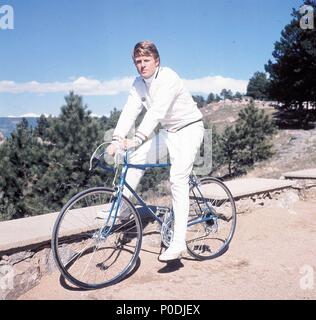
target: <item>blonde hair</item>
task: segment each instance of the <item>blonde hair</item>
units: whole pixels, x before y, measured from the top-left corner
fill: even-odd
[[[160,58],[158,50],[156,46],[153,42],[149,41],[145,40],[147,41],[142,41],[137,43],[134,48],[133,53],[133,59],[134,61],[137,56],[150,56],[152,55],[156,60],[158,59],[160,65]]]

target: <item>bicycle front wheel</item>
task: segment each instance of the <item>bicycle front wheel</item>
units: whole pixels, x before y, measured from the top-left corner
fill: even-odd
[[[142,234],[142,228],[139,214],[129,200],[123,195],[119,204],[114,190],[102,187],[97,188],[92,188],[79,193],[69,200],[60,213],[54,226],[52,238],[52,247],[54,258],[63,276],[72,283],[81,288],[89,289],[102,287],[113,284],[121,280],[132,270],[138,257],[141,246]],[[119,205],[124,214],[125,220],[114,219],[115,205]]]
[[[190,188],[190,209],[187,233],[187,247],[190,254],[194,257],[200,260],[211,259],[217,257],[226,251],[235,231],[236,225],[236,209],[233,197],[226,185],[217,178],[207,177],[202,179]]]

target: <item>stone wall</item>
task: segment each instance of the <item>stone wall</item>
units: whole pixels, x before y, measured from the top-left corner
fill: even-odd
[[[297,201],[301,200],[312,199],[316,200],[316,186],[315,181],[310,181],[297,181],[293,187],[269,192],[266,192],[247,197],[242,198],[236,201],[236,208],[238,214],[249,213],[262,207],[278,207],[287,209],[291,211],[293,206]]]
[[[17,299],[22,294],[26,292],[38,284],[39,284],[41,277],[46,274],[50,273],[56,269],[55,263],[54,263],[51,250],[49,245],[47,245],[39,248],[31,249],[10,254],[10,252],[0,257],[0,300],[8,300]]]

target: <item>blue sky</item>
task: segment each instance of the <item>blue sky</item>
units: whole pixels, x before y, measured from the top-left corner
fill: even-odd
[[[11,5],[14,11],[14,30],[0,30],[0,116],[18,116],[30,113],[58,115],[64,102],[64,96],[72,89],[83,96],[84,102],[93,113],[99,115],[106,115],[115,107],[121,109],[125,102],[131,81],[137,74],[131,59],[131,52],[136,42],[147,39],[155,42],[161,55],[162,65],[169,66],[179,74],[192,94],[206,95],[210,92],[219,93],[223,87],[234,91],[244,91],[248,81],[255,71],[264,71],[264,65],[271,57],[275,41],[279,41],[281,31],[291,19],[292,7],[297,8],[302,5],[303,0],[128,0],[1,0],[0,5]]]

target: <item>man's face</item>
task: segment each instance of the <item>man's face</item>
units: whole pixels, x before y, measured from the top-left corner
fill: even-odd
[[[159,60],[150,55],[151,56],[137,56],[134,58],[134,62],[138,72],[142,77],[146,79],[151,77],[155,72],[156,68],[159,64]]]

